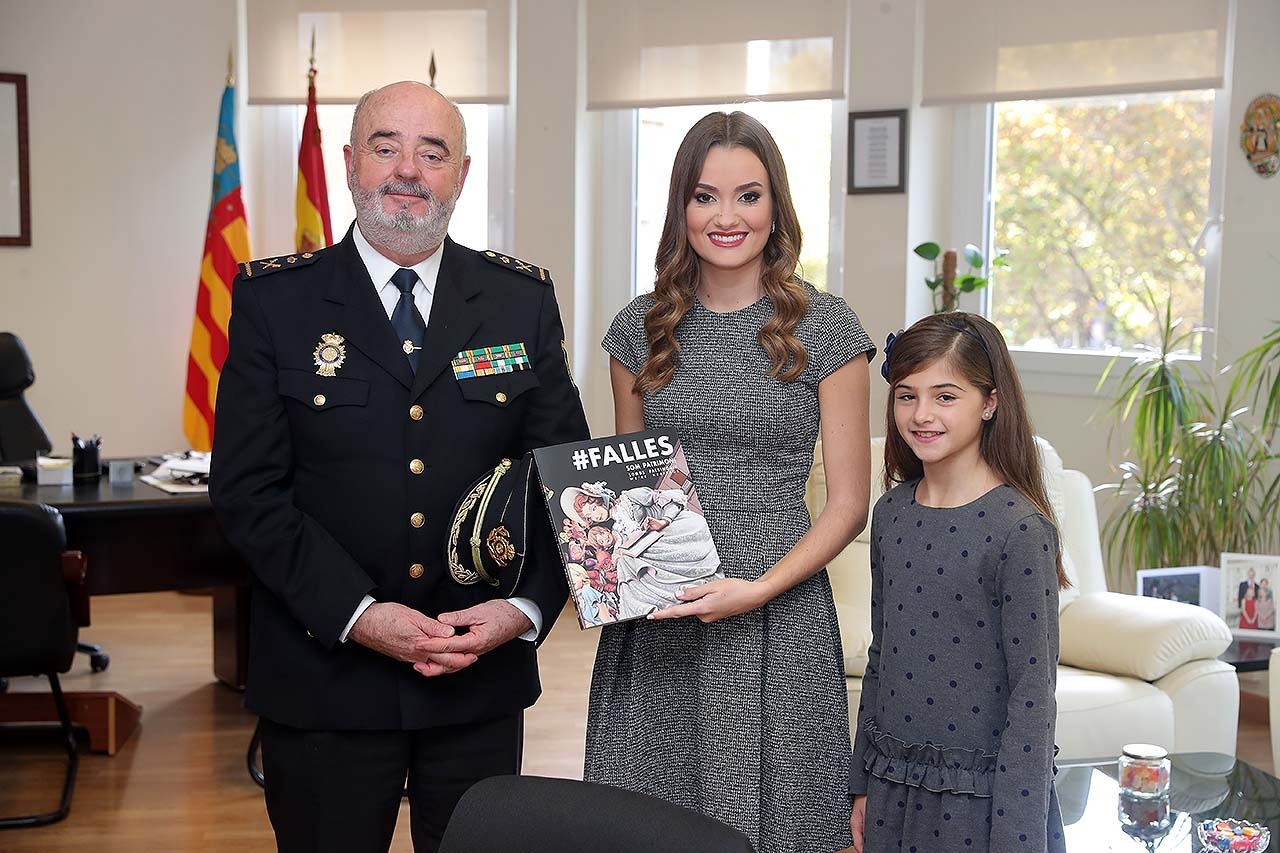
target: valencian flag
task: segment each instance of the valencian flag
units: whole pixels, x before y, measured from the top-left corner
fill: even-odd
[[[212,448],[215,404],[220,373],[228,351],[227,331],[231,310],[231,292],[238,264],[251,259],[246,216],[241,194],[241,184],[234,132],[234,85],[229,60],[228,77],[221,103],[214,162],[211,205],[207,225],[189,356],[183,418],[185,434],[194,450],[206,451]]]
[[[299,165],[296,202],[296,244],[298,252],[308,252],[331,245],[333,242],[321,145],[321,135],[317,120],[314,57],[314,33],[312,64],[308,74],[308,97],[298,161]]]

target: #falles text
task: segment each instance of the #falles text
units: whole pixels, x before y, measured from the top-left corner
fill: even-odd
[[[572,453],[572,463],[577,471],[615,464],[628,463],[639,463],[648,460],[656,460],[674,455],[675,449],[668,436],[658,436],[644,439],[592,447],[576,450]]]

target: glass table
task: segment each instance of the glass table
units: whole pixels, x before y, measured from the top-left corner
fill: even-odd
[[[1128,834],[1119,817],[1120,798],[1115,760],[1060,763],[1056,783],[1067,839],[1067,849],[1073,853],[1093,853],[1150,851],[1154,853],[1202,853],[1195,827],[1203,819],[1237,817],[1270,827],[1273,838],[1269,851],[1280,851],[1280,779],[1230,756],[1213,753],[1185,753],[1171,756],[1169,819],[1165,827],[1142,838]]]

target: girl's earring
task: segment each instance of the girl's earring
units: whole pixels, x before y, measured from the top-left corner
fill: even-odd
[[[991,410],[987,410],[982,413],[982,420],[989,420],[993,417],[993,413]]]
[[[776,222],[772,223],[771,224],[770,234],[771,234],[775,233],[776,227]]]

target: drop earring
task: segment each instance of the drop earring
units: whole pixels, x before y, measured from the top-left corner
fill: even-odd
[[[775,233],[776,227],[776,222],[772,223],[771,222],[770,234],[771,234]]]

